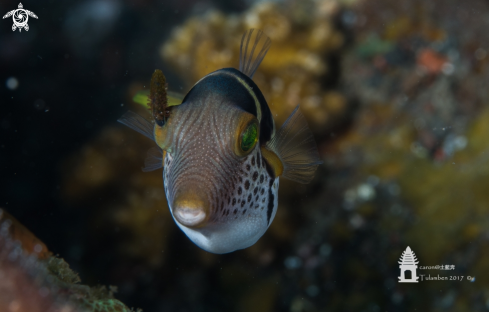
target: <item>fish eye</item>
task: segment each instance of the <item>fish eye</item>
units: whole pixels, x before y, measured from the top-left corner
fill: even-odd
[[[249,123],[247,125],[241,133],[239,139],[238,145],[240,149],[241,154],[240,152],[239,154],[245,155],[246,154],[253,149],[256,144],[258,140],[258,124],[256,120],[256,118]]]

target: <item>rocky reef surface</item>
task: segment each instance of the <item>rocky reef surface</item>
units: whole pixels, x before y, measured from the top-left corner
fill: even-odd
[[[44,244],[12,216],[0,208],[0,311],[12,312],[134,312],[112,296],[117,288],[101,286],[91,287],[79,284],[80,280],[78,274],[72,271],[64,260],[52,255]]]

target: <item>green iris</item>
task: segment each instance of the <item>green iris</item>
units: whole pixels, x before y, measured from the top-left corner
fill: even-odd
[[[255,143],[257,142],[258,136],[258,127],[256,123],[250,123],[245,130],[241,135],[241,147],[242,151],[247,152],[254,147]]]

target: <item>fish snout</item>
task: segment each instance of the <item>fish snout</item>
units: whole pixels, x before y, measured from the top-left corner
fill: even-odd
[[[172,205],[173,215],[176,220],[181,224],[187,227],[195,228],[203,226],[207,222],[210,212],[210,206],[206,194],[202,194],[195,190],[191,190],[184,192],[179,192],[175,198]]]

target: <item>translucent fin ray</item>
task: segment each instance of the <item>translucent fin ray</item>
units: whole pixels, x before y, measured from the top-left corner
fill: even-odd
[[[134,130],[139,133],[144,135],[152,140],[154,140],[153,130],[154,126],[149,121],[137,114],[131,111],[128,111],[120,118],[117,121]]]
[[[311,181],[317,168],[322,162],[319,157],[319,153],[313,136],[308,126],[305,118],[299,109],[299,104],[282,126],[278,132],[266,145],[267,148],[275,152],[282,162],[284,169],[282,176],[290,180],[305,184]]]
[[[163,151],[161,148],[157,147],[153,147],[148,150],[145,160],[144,165],[145,165],[142,169],[143,172],[148,172],[153,171],[159,169],[163,167]]]
[[[265,56],[269,49],[271,45],[271,39],[267,36],[259,29],[251,29],[245,32],[241,40],[240,51],[240,59],[239,70],[251,78],[252,78],[255,72]]]

